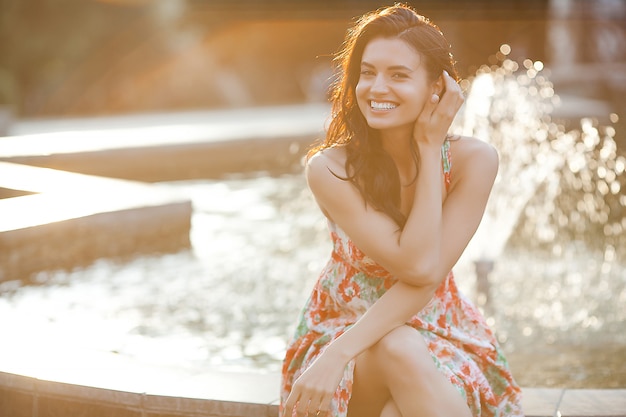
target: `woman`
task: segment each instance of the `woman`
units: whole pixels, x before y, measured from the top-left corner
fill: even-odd
[[[370,417],[463,416],[522,416],[519,392],[494,337],[477,309],[458,292],[451,270],[479,225],[497,171],[498,157],[492,146],[473,138],[448,136],[447,131],[463,101],[449,47],[439,29],[407,6],[398,4],[363,16],[349,33],[339,58],[342,74],[333,91],[333,113],[326,140],[309,154],[306,167],[307,181],[322,211],[328,219],[334,249],[306,305],[284,361],[281,400],[281,415]]]

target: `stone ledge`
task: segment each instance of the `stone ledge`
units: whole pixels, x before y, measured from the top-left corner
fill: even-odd
[[[115,415],[120,417],[131,416],[177,417],[190,416],[221,417],[269,417],[278,415],[277,401],[262,403],[251,401],[233,401],[217,399],[190,398],[127,392],[48,381],[12,374],[0,372],[0,409],[13,412],[12,416],[32,416],[45,417],[60,412],[74,412],[88,408],[92,417]],[[613,417],[626,417],[626,389],[599,390],[589,389],[559,389],[523,388],[526,417],[588,417],[592,416]],[[260,379],[250,380],[243,373],[236,389],[243,393],[253,392]],[[260,378],[266,380],[265,384],[276,385],[276,375],[268,374]],[[37,415],[29,410],[39,410]],[[42,413],[43,405],[47,411]]]
[[[216,178],[228,173],[265,170],[284,172],[300,165],[300,160],[309,145],[324,134],[324,119],[328,116],[329,107],[326,103],[258,108],[173,113],[158,115],[140,115],[52,121],[26,121],[21,123],[24,127],[15,131],[21,136],[0,138],[0,161],[59,169],[93,175],[152,182],[202,178]]]
[[[586,417],[590,416],[619,417],[626,416],[626,389],[568,389],[546,388],[523,388],[523,407],[527,417]]]
[[[6,190],[18,190],[26,194],[0,199],[0,262],[0,280],[27,279],[30,275],[39,271],[83,265],[102,257],[120,257],[135,253],[171,252],[190,246],[189,236],[192,208],[190,201],[154,185],[85,175],[37,167],[0,162],[0,187]]]
[[[558,407],[558,411],[561,416],[622,416],[626,415],[626,389],[599,390],[587,389],[572,389],[570,390],[564,390],[561,400]]]
[[[79,411],[89,410],[89,416],[94,417],[114,415],[118,417],[152,416],[169,417],[197,416],[212,417],[269,417],[278,415],[278,408],[277,404],[180,397],[127,392],[41,380],[24,376],[0,372],[0,409],[14,416],[33,416],[44,417],[56,415],[74,415]],[[242,379],[242,391],[255,388]],[[37,409],[38,413],[30,412]],[[43,407],[46,411],[42,412]]]

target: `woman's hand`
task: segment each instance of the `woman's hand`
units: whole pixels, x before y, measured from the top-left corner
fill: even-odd
[[[444,94],[440,98],[436,93],[427,101],[415,124],[413,136],[418,144],[431,145],[435,147],[441,147],[446,137],[449,128],[456,114],[464,102],[464,98],[460,87],[452,77],[445,70],[442,75]]]
[[[284,417],[291,417],[295,406],[297,416],[311,416],[322,417],[327,416],[333,396],[341,381],[347,361],[332,353],[329,346],[300,376],[295,381],[285,404]]]

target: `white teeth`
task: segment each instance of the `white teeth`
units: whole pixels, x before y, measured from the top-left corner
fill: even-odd
[[[393,109],[398,106],[395,104],[388,102],[381,102],[371,101],[370,104],[373,109],[380,110],[388,110]]]

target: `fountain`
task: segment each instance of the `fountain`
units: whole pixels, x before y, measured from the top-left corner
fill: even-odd
[[[465,253],[465,257],[476,261],[479,281],[483,281],[493,267],[488,264],[499,258],[514,233],[515,243],[529,248],[540,247],[559,256],[564,241],[579,240],[596,249],[603,249],[603,245],[608,244],[610,248],[626,248],[622,232],[626,225],[626,198],[623,192],[626,159],[617,153],[614,127],[597,128],[591,119],[582,119],[582,130],[566,131],[564,126],[551,119],[550,114],[560,101],[546,75],[542,63],[525,60],[522,68],[500,51],[500,66],[483,66],[472,81],[466,103],[454,125],[455,133],[479,137],[493,144],[500,153],[500,170],[481,225]],[[479,282],[480,292],[485,292],[486,282]]]
[[[617,362],[599,366],[595,374],[580,369],[583,357],[599,356],[604,348],[623,358],[625,347],[624,329],[626,292],[626,278],[624,262],[626,258],[626,173],[626,158],[617,151],[614,126],[600,126],[591,118],[580,119],[580,129],[567,130],[559,121],[551,118],[551,110],[560,103],[542,63],[525,60],[521,66],[500,53],[500,65],[482,67],[472,81],[465,108],[455,123],[455,133],[475,135],[493,144],[500,152],[500,170],[482,223],[463,258],[474,261],[478,280],[475,284],[476,300],[498,332],[498,339],[507,345],[512,363],[523,357],[532,369],[533,359],[546,358],[530,374],[544,374],[540,382],[550,384],[560,379],[547,370],[550,357],[559,357],[561,367],[575,369],[569,373],[569,382],[624,385],[626,370]],[[523,345],[533,346],[534,352],[520,353]],[[616,123],[617,114],[609,117]]]

